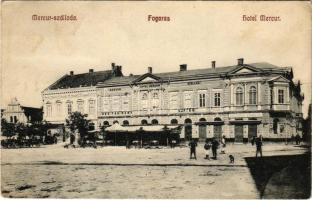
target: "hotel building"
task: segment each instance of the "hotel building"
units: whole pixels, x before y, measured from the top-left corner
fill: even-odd
[[[219,138],[223,135],[237,142],[248,141],[251,137],[262,135],[264,139],[280,139],[289,138],[297,133],[301,134],[302,124],[302,107],[303,95],[300,88],[300,83],[293,83],[293,73],[291,67],[279,67],[265,62],[245,64],[243,59],[238,59],[238,63],[232,66],[217,67],[214,60],[209,67],[198,69],[189,69],[186,64],[181,64],[176,72],[154,73],[149,66],[146,74],[123,76],[121,67],[112,63],[111,70],[94,72],[92,68],[86,73],[76,75],[72,72],[62,77],[42,92],[44,115],[44,119],[49,122],[59,124],[64,123],[69,113],[77,111],[87,114],[89,119],[98,127],[111,125],[116,122],[124,126],[157,124],[168,125],[182,125],[181,137],[186,139],[195,138],[202,140],[213,137]]]

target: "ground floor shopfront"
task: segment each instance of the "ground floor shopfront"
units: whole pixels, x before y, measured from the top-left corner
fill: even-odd
[[[99,125],[109,126],[117,122],[121,125],[127,126],[136,125],[180,125],[182,128],[180,136],[181,140],[189,140],[193,138],[203,141],[207,138],[210,138],[214,137],[220,140],[223,135],[227,138],[228,141],[232,141],[236,143],[241,143],[250,141],[254,137],[262,136],[264,140],[281,141],[296,135],[297,134],[302,135],[301,131],[298,127],[299,122],[295,119],[285,115],[276,115],[268,112],[258,113],[252,113],[236,113],[218,114],[184,115],[150,116],[139,116],[135,117],[131,116],[124,117],[120,116],[120,117],[101,118],[97,121]]]

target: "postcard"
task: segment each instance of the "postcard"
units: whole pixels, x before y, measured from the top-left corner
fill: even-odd
[[[311,44],[311,3],[306,1],[2,1],[1,75],[1,195],[5,198],[57,198],[142,199],[247,199],[305,199],[311,196]]]

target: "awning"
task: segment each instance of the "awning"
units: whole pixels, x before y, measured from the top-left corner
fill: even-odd
[[[101,131],[99,130],[92,130],[88,131],[88,133],[96,133]]]
[[[231,123],[229,124],[234,124],[235,125],[236,124],[241,125],[256,124],[261,124],[261,121],[259,120],[234,120],[229,122]]]
[[[127,128],[122,126],[117,123],[115,123],[111,126],[106,128],[105,131],[110,132],[127,132],[128,130]]]
[[[170,125],[172,126],[157,125],[139,126],[121,126],[117,123],[105,129],[105,131],[112,132],[136,132],[140,131],[149,132],[163,132],[166,130],[175,130],[179,128],[179,126]]]
[[[200,122],[195,122],[195,125],[224,125],[224,121],[202,121]]]

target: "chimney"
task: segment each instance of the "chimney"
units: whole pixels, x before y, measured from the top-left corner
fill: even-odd
[[[244,65],[244,59],[242,58],[237,59],[238,61],[238,65]]]
[[[71,76],[74,75],[74,71],[70,71],[70,74]]]
[[[148,67],[148,73],[152,74],[152,67]]]
[[[216,61],[212,61],[211,64],[211,66],[214,70],[216,66]]]
[[[187,69],[187,64],[181,64],[180,67],[180,71],[186,71]]]
[[[89,69],[89,73],[93,73],[94,71],[94,69]]]

